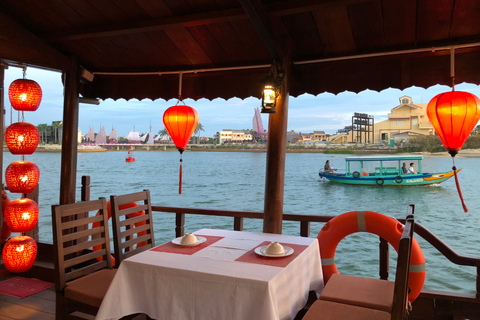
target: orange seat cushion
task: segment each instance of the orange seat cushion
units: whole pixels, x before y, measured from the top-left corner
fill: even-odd
[[[345,275],[338,274],[334,274],[327,283],[321,294],[319,299],[368,308],[385,311],[390,313],[392,310],[394,290],[395,283],[391,281],[368,278]]]
[[[344,319],[353,320],[390,320],[392,316],[388,313],[383,311],[355,306],[323,300],[318,300],[312,304],[312,305],[302,320],[340,320]]]
[[[104,297],[116,273],[117,269],[103,269],[67,283],[64,292],[64,297],[80,302],[96,307],[100,307]]]

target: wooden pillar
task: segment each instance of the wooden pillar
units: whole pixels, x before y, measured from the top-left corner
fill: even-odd
[[[285,169],[286,147],[286,142],[288,111],[289,89],[291,66],[290,56],[282,60],[282,66],[285,72],[283,84],[280,91],[280,95],[277,100],[276,109],[277,114],[270,114],[269,118],[266,169],[264,216],[263,232],[282,234],[282,228],[284,191]]]
[[[0,169],[3,168],[3,146],[5,127],[5,116],[4,99],[5,91],[4,87],[5,69],[6,67],[0,63],[0,141],[2,141],[2,152],[0,152]],[[3,182],[3,176],[4,174],[2,169],[0,177],[0,188],[3,192],[4,187]],[[4,225],[3,224],[4,218],[3,213],[3,209],[0,209],[0,226]]]
[[[76,181],[77,167],[77,149],[79,106],[79,94],[78,90],[79,72],[79,67],[76,57],[72,57],[71,61],[70,70],[65,73],[64,103],[63,126],[62,144],[61,167],[60,196],[59,204],[69,204],[75,202]]]

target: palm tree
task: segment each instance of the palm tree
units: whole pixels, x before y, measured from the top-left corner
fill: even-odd
[[[52,122],[52,126],[54,130],[54,143],[57,144],[58,142],[58,128],[62,127],[62,124],[58,122]]]
[[[205,131],[202,124],[200,123],[199,122],[194,132],[197,136],[197,143],[199,143],[200,136],[200,132],[203,131]]]
[[[42,143],[45,143],[46,131],[48,127],[49,126],[45,123],[43,124],[39,124],[37,127],[38,131],[39,130]]]
[[[168,130],[165,127],[164,129],[159,131],[158,133],[160,137],[160,143],[164,143],[161,141],[163,137],[168,136],[169,136]]]

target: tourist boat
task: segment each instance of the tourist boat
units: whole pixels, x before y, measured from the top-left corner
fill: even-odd
[[[277,85],[274,104],[265,103],[266,111],[271,113],[266,154],[264,211],[254,212],[175,207],[176,203],[165,206],[152,206],[157,216],[165,212],[177,215],[171,230],[182,236],[186,215],[210,215],[234,217],[233,228],[242,231],[244,218],[263,220],[263,232],[282,233],[282,221],[298,223],[300,236],[310,236],[310,223],[326,223],[334,217],[317,213],[303,214],[303,207],[293,214],[283,212],[284,186],[289,96],[296,97],[305,93],[315,96],[324,92],[335,94],[346,91],[358,93],[367,89],[378,91],[389,88],[402,89],[414,86],[448,85],[452,82],[448,69],[454,60],[456,80],[480,85],[480,74],[474,66],[480,59],[480,30],[477,23],[478,1],[472,0],[454,1],[438,10],[439,4],[434,1],[418,1],[417,6],[407,1],[251,1],[237,0],[194,2],[152,0],[86,1],[0,1],[0,39],[0,92],[4,92],[4,69],[30,66],[60,72],[64,84],[61,175],[59,185],[51,184],[47,188],[59,190],[59,200],[51,203],[71,204],[77,202],[77,152],[80,103],[99,104],[100,100],[161,99],[168,100],[178,96],[184,99],[245,99],[260,92],[260,80],[268,77]],[[424,226],[417,224],[414,233],[434,247],[451,262],[475,276],[475,293],[466,293],[423,290],[413,304],[409,319],[478,319],[480,314],[480,258],[463,256],[442,242]],[[52,282],[55,274],[53,267],[54,248],[51,241],[43,241],[35,230],[32,236],[38,243],[37,261],[27,275]],[[40,308],[30,307],[34,300],[28,300],[20,309],[18,300],[4,300],[0,317],[23,316],[28,313],[31,318],[51,318],[51,313],[43,312],[45,303],[37,302]],[[382,279],[388,279],[388,245],[381,250],[380,272]],[[4,112],[0,112],[0,132],[4,133]],[[89,186],[82,190],[82,200],[88,200]],[[399,28],[396,17],[402,17],[406,28]],[[469,230],[451,230],[460,236]],[[352,123],[352,127],[364,128],[362,123]],[[420,118],[417,125],[422,127],[426,123]],[[339,104],[338,115],[346,111]],[[2,97],[0,108],[6,110]],[[56,299],[60,307],[63,299]]]
[[[135,160],[135,159],[132,152],[130,151],[129,150],[127,156],[125,160],[127,162],[134,162]]]
[[[429,173],[423,172],[422,163],[423,155],[414,155],[412,156],[388,156],[350,157],[345,159],[346,167],[344,173],[340,173],[334,169],[334,173],[321,171],[320,169],[319,176],[333,182],[356,185],[396,186],[418,186],[438,184],[443,182],[454,176],[454,171],[433,173]],[[406,162],[407,168],[411,162],[416,164],[417,174],[403,173],[402,164]],[[458,173],[461,169],[456,170]]]

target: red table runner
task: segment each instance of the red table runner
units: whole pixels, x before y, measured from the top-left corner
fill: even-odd
[[[199,251],[220,240],[224,238],[224,237],[215,236],[194,234],[197,236],[205,237],[206,241],[196,246],[181,246],[173,244],[171,241],[162,245],[161,245],[149,250],[152,251],[172,253],[191,255]]]
[[[281,245],[291,247],[294,251],[294,253],[288,256],[282,257],[266,257],[258,255],[254,252],[255,248],[245,253],[241,256],[234,261],[236,261],[268,265],[270,266],[285,267],[292,261],[302,252],[309,246],[305,245],[291,244],[280,242]],[[262,246],[269,245],[272,241],[266,241],[257,246],[256,248]]]

